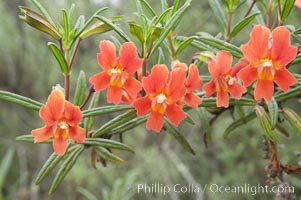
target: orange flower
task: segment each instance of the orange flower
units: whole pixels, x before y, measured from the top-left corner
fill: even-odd
[[[101,91],[108,87],[107,98],[107,102],[110,103],[119,104],[121,100],[124,89],[128,95],[132,98],[136,97],[137,93],[142,89],[140,82],[131,76],[134,73],[142,67],[143,59],[139,59],[137,56],[137,50],[135,46],[132,42],[127,42],[122,45],[119,52],[119,58],[116,58],[116,49],[113,43],[109,41],[105,40],[100,42],[100,52],[97,56],[99,65],[104,71],[93,76],[89,80],[94,86],[95,91]]]
[[[254,92],[254,96],[256,100],[263,98],[269,101],[271,100],[274,92],[274,81],[282,91],[287,91],[291,85],[297,83],[296,78],[285,68],[289,63],[294,60],[297,54],[297,47],[291,46],[290,39],[290,32],[284,27],[278,27],[272,31],[272,39],[270,42],[270,30],[262,25],[256,25],[253,29],[250,35],[250,39],[248,43],[241,46],[242,51],[246,59],[251,64],[239,71],[238,76],[243,82],[246,87],[250,86],[256,79],[257,81]]]
[[[34,137],[34,143],[42,142],[49,139],[53,137],[53,149],[56,154],[63,155],[66,151],[68,144],[68,138],[70,138],[78,143],[83,143],[85,139],[86,135],[86,130],[78,126],[78,124],[82,119],[82,114],[79,107],[74,105],[65,99],[64,95],[59,89],[54,89],[49,96],[45,106],[41,107],[39,114],[45,124],[45,126],[41,128],[35,129],[31,132]]]
[[[206,97],[212,96],[216,91],[217,95],[216,103],[217,107],[229,107],[229,98],[228,91],[231,95],[231,96],[237,99],[240,99],[242,95],[246,90],[244,86],[240,85],[237,81],[236,77],[237,67],[232,68],[232,56],[229,52],[225,51],[219,51],[216,55],[216,59],[211,59],[208,63],[208,67],[209,71],[212,76],[212,80],[206,84],[202,87],[205,92]]]
[[[195,64],[191,64],[189,67],[189,70],[185,63],[176,63],[174,67],[175,68],[181,68],[185,70],[185,71],[188,69],[188,74],[184,84],[185,84],[186,89],[186,93],[184,97],[184,102],[190,107],[195,108],[199,107],[197,106],[202,103],[202,99],[200,97],[193,93],[194,91],[199,89],[202,83],[202,81],[199,75],[199,71],[196,65]]]
[[[146,96],[137,99],[133,104],[137,111],[137,115],[141,116],[151,112],[146,125],[146,128],[158,132],[162,129],[164,122],[164,115],[166,115],[170,122],[177,126],[186,116],[185,112],[182,109],[177,103],[186,93],[186,89],[184,84],[185,80],[185,70],[180,68],[176,68],[169,72],[167,67],[163,64],[159,65],[156,65],[153,67],[150,75],[142,79],[142,84],[144,89],[146,93]]]

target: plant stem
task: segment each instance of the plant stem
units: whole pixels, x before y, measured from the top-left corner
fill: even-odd
[[[174,45],[173,44],[171,35],[170,35],[167,37],[171,52],[172,60],[173,60],[177,59],[175,57],[175,52]]]
[[[64,86],[65,90],[65,96],[66,100],[69,100],[69,96],[70,84],[70,76],[69,75],[65,75],[65,88]]]
[[[89,92],[84,102],[83,103],[80,107],[81,110],[88,102],[92,95],[95,91],[94,87],[93,86],[92,84],[89,89]]]
[[[229,12],[228,15],[227,24],[226,37],[226,41],[229,42],[230,40],[231,25],[232,22],[233,12]]]
[[[258,0],[253,0],[253,1],[247,12],[244,17],[244,18],[248,16],[251,12],[253,8],[257,1]]]
[[[79,48],[79,45],[81,41],[81,39],[79,39],[77,43],[74,51],[69,63],[68,62],[68,66],[69,72],[71,70],[72,66],[74,60],[76,55]]]

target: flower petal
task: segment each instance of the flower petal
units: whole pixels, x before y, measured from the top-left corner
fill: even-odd
[[[185,70],[181,68],[176,68],[172,70],[169,82],[167,86],[168,90],[168,92],[167,92],[169,96],[174,102],[179,100],[180,99],[185,95],[186,91],[186,89],[184,83],[186,78],[185,75]]]
[[[148,96],[147,96],[139,98],[135,101],[134,101],[133,105],[137,111],[137,115],[140,116],[142,116],[149,112],[151,108],[151,101]]]
[[[285,92],[289,89],[289,87],[297,83],[297,81],[295,77],[285,68],[284,68],[280,70],[277,70],[275,75],[274,78],[275,83]]]
[[[107,97],[107,102],[110,103],[119,104],[121,100],[122,93],[122,89],[118,87],[113,86],[109,86],[108,88]]]
[[[197,108],[199,104],[203,103],[202,102],[202,99],[198,96],[192,93],[188,93],[186,94],[184,99],[186,104],[190,107],[193,108]]]
[[[72,126],[74,127],[69,127],[69,137],[73,140],[78,143],[83,143],[85,141],[86,135],[86,129],[83,128],[78,126]]]
[[[249,62],[244,58],[240,59],[239,59],[238,63],[236,63],[233,67],[230,72],[230,76],[233,77],[237,77],[237,73],[242,69],[248,66]]]
[[[276,66],[278,62],[281,65],[278,67],[283,67],[290,63],[290,62],[294,60],[297,54],[297,47],[291,46],[290,35],[290,33],[285,27],[281,26],[276,28],[272,31],[272,57],[273,61],[276,61]]]
[[[164,115],[158,112],[151,112],[146,124],[146,128],[149,130],[153,130],[157,132],[158,133],[160,132],[163,126],[164,122]]]
[[[168,105],[166,109],[165,113],[167,117],[170,121],[170,122],[176,126],[178,126],[180,122],[186,118],[186,115],[184,111],[176,104],[170,104],[172,105]]]
[[[44,126],[44,127],[32,130],[31,133],[34,137],[34,142],[36,143],[45,141],[49,139],[53,136],[52,127],[53,126]]]
[[[68,139],[60,136],[53,139],[53,148],[55,153],[59,155],[64,155],[66,151],[68,144]]]
[[[199,75],[199,71],[196,65],[195,64],[191,64],[189,67],[188,75],[186,80],[185,83],[186,89],[190,92],[194,91],[195,90],[199,89],[202,83],[202,81]]]
[[[133,77],[129,77],[125,82],[123,86],[123,87],[130,96],[134,98],[135,97],[136,97],[138,92],[142,89],[141,83],[134,78]]]
[[[143,59],[139,59],[137,54],[137,50],[133,42],[125,42],[121,47],[119,53],[119,61],[125,70],[126,71],[130,74],[132,74],[142,67],[143,61]]]
[[[81,111],[79,107],[74,105],[68,101],[66,101],[65,104],[64,117],[64,118],[68,124],[68,125],[73,126],[77,125],[82,119],[83,116]]]
[[[253,65],[249,65],[243,68],[237,73],[237,77],[241,80],[242,80],[245,86],[247,87],[251,85],[257,78],[257,69],[252,66]]]
[[[245,58],[251,63],[256,61],[262,58],[266,58],[268,54],[268,45],[269,41],[270,31],[269,29],[261,25],[256,25],[252,30],[251,34],[250,35],[250,39],[248,43],[244,45],[241,45],[241,48]]]
[[[149,94],[156,93],[162,91],[166,84],[166,82],[168,78],[169,72],[167,67],[163,64],[159,65],[156,65],[153,67],[150,75],[142,79],[142,84],[145,91]]]
[[[228,74],[231,69],[232,63],[232,55],[227,51],[222,50],[218,52],[217,51],[216,58],[216,66],[218,70],[219,75],[223,75]]]
[[[229,105],[229,96],[227,91],[221,90],[218,93],[217,91],[217,96],[216,103],[217,107],[223,107],[227,108]]]
[[[109,74],[106,72],[101,72],[96,74],[91,77],[90,76],[89,82],[93,85],[96,92],[104,90],[109,84],[110,82],[110,78],[111,78]]]
[[[235,81],[232,85],[228,85],[228,90],[232,97],[234,97],[236,99],[240,99],[242,95],[242,94],[246,92],[246,88]]]
[[[204,85],[203,84],[202,90],[206,91],[205,92],[205,96],[207,97],[211,96],[215,93],[216,89],[216,87],[214,81],[215,80],[211,80],[211,81],[207,83]]]
[[[46,124],[51,125],[61,117],[63,113],[65,101],[65,95],[60,90],[56,89],[54,89],[49,96],[45,106],[41,107],[39,114],[42,119]]]
[[[98,63],[102,69],[103,68],[105,70],[112,68],[112,67],[116,61],[116,49],[113,43],[107,40],[102,40],[99,45],[100,49],[100,53],[97,54]]]
[[[256,87],[255,85],[254,96],[255,100],[258,100],[262,98],[266,99],[267,101],[271,101],[274,91],[274,86],[273,81],[269,80],[263,80],[259,79],[257,82]]]

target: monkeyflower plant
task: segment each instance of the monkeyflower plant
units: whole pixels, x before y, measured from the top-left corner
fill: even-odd
[[[266,6],[260,13],[252,11],[257,4],[256,0],[250,5],[243,1],[223,1],[223,6],[217,1],[209,1],[222,28],[218,38],[208,33],[196,33],[192,36],[178,35],[174,32],[189,8],[192,1],[175,0],[171,6],[162,2],[162,13],[158,15],[146,0],[136,2],[138,10],[138,21],[128,22],[130,35],[116,23],[123,18],[119,16],[108,18],[102,14],[109,8],[102,8],[97,11],[86,22],[81,15],[74,25],[72,22],[75,6],[70,7],[69,15],[63,8],[63,25],[54,22],[45,8],[36,0],[32,0],[40,12],[21,5],[20,9],[23,15],[19,17],[32,27],[49,35],[55,42],[48,43],[51,52],[58,62],[64,85],[55,87],[51,92],[45,104],[33,99],[6,91],[0,91],[0,99],[37,111],[45,125],[41,128],[32,129],[31,134],[18,136],[17,140],[38,143],[52,143],[53,151],[39,173],[35,184],[40,184],[54,168],[60,165],[48,194],[54,193],[61,182],[76,163],[83,151],[91,150],[92,167],[96,167],[97,156],[104,162],[124,162],[112,149],[134,152],[133,148],[122,142],[122,134],[127,131],[131,132],[138,126],[146,127],[145,131],[172,135],[181,146],[190,153],[195,154],[187,136],[182,130],[191,124],[199,124],[206,129],[192,134],[204,134],[204,140],[207,145],[212,133],[210,129],[219,117],[227,117],[221,114],[230,111],[234,119],[224,130],[224,137],[228,137],[238,128],[257,118],[261,132],[259,136],[263,135],[268,145],[271,156],[268,172],[269,177],[283,179],[282,173],[300,173],[301,167],[282,163],[277,151],[277,144],[281,142],[281,133],[288,135],[282,122],[287,121],[297,132],[301,134],[301,118],[297,112],[286,106],[285,101],[301,97],[300,75],[290,71],[291,66],[300,66],[300,56],[292,38],[300,39],[300,31],[284,25],[294,4],[290,1],[280,1],[272,5],[262,2]],[[95,68],[91,66],[79,66],[80,70],[74,70],[75,57],[80,57],[78,49],[85,39],[110,31],[116,33],[118,37],[108,37],[98,42],[100,50],[91,55],[91,59],[97,54],[96,59],[101,71],[89,77],[88,82],[92,85],[88,86],[85,72]],[[244,29],[250,29],[250,35],[242,45],[231,41]],[[247,9],[244,17],[233,27],[234,16],[238,7]],[[114,113],[114,118],[102,123],[94,123],[94,119],[109,113]],[[189,115],[190,111],[198,113],[200,119],[194,119]],[[78,76],[76,85],[71,84],[70,76]],[[101,106],[98,99],[103,96],[107,104]],[[115,140],[113,135],[119,135],[120,141]],[[255,21],[266,17],[266,22],[263,20]],[[238,119],[234,113],[238,112]]]

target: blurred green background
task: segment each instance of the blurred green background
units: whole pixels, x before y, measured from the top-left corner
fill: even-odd
[[[171,137],[165,132],[158,134],[146,131],[144,125],[124,134],[124,142],[135,149],[135,155],[115,151],[126,161],[121,164],[108,164],[106,168],[97,162],[97,169],[92,168],[90,160],[90,151],[86,150],[53,196],[48,196],[47,192],[55,173],[46,178],[39,187],[34,184],[35,178],[44,163],[52,152],[51,145],[25,143],[14,141],[17,136],[28,134],[34,129],[43,125],[36,111],[32,111],[1,101],[0,102],[0,162],[8,165],[6,175],[0,188],[4,199],[38,200],[56,199],[60,200],[103,199],[120,200],[133,199],[173,199],[177,200],[202,199],[216,200],[221,199],[271,199],[275,196],[270,193],[262,193],[255,195],[248,193],[243,194],[210,192],[208,188],[204,193],[185,192],[180,193],[172,192],[166,194],[151,192],[137,192],[138,184],[173,186],[177,183],[187,187],[192,184],[201,189],[212,184],[223,185],[265,185],[267,179],[265,169],[269,162],[265,159],[266,153],[262,135],[260,132],[259,123],[255,120],[251,123],[238,129],[225,140],[222,134],[225,129],[233,120],[228,113],[224,113],[217,121],[212,128],[212,139],[206,149],[203,139],[204,131],[196,113],[192,111],[189,112],[198,124],[194,126],[181,123],[180,130],[195,150],[196,155],[192,155],[187,152]],[[0,8],[0,89],[9,91],[26,96],[44,103],[53,86],[58,83],[63,85],[63,78],[55,59],[47,46],[47,42],[53,40],[45,34],[37,31],[20,20],[18,6],[23,5],[36,9],[29,0],[15,0],[5,1],[1,0]],[[49,1],[43,0],[39,1],[47,8],[51,16],[57,21],[62,22],[61,8],[69,9],[72,3],[76,4],[76,16],[83,14],[87,19],[98,9],[108,5],[111,9],[103,14],[107,17],[118,15],[125,15],[120,24],[128,34],[127,20],[135,20],[135,0],[87,0],[83,1],[55,0]],[[194,0],[191,6],[176,31],[178,35],[189,36],[197,32],[208,32],[214,35],[219,34],[221,30],[207,1]],[[88,78],[99,70],[96,57],[99,41],[103,39],[109,39],[113,32],[92,37],[82,42],[74,64],[71,81],[71,94],[73,94],[74,87],[79,70],[84,70]],[[283,163],[298,164],[300,155],[300,138],[290,129],[290,138],[281,138],[284,143],[279,145],[279,151]],[[284,176],[284,180],[295,187],[295,195],[301,197],[301,184],[300,175]],[[249,35],[250,25],[232,42],[237,44],[247,42]],[[299,27],[301,12],[297,8],[293,9],[289,22]],[[198,49],[188,48],[180,58],[182,62],[189,63],[193,54]],[[246,11],[247,5],[239,10],[234,21],[236,23]],[[160,12],[160,5],[159,0],[147,0],[151,5]],[[107,115],[106,118],[98,117],[96,125],[100,126],[113,116]],[[300,104],[296,101],[287,102],[291,107],[300,112]],[[3,162],[4,156],[9,154],[13,155],[11,164],[7,161]],[[104,94],[100,98],[101,105],[106,105],[106,100]],[[297,66],[292,66],[292,70],[299,71]],[[172,0],[167,1],[172,4]]]

